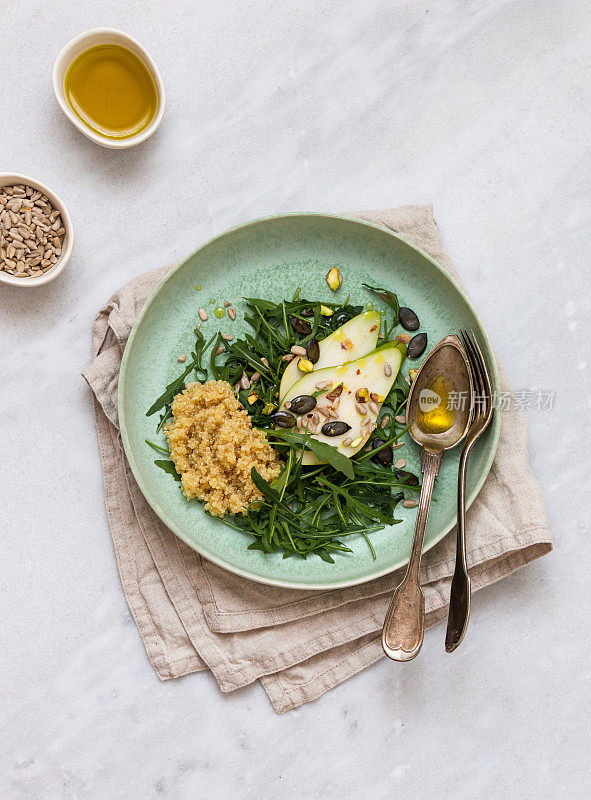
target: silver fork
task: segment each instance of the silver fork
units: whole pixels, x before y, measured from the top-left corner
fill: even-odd
[[[471,336],[467,331],[461,331],[460,335],[466,352],[472,373],[474,392],[473,418],[460,456],[458,482],[456,560],[455,569],[451,584],[450,603],[445,643],[446,652],[453,652],[462,641],[466,632],[470,615],[471,593],[471,582],[468,574],[466,554],[466,489],[468,460],[472,447],[491,422],[493,415],[493,402],[491,381],[484,357],[473,332]]]

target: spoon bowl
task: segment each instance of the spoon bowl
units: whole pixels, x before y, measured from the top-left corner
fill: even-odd
[[[443,338],[430,352],[421,366],[410,389],[406,415],[410,435],[417,444],[430,450],[437,452],[454,447],[465,437],[469,426],[472,408],[473,388],[471,373],[468,361],[460,340],[454,333]],[[453,424],[445,431],[436,433],[425,428],[421,423],[421,411],[432,409],[437,402],[437,395],[429,388],[439,376],[444,376],[452,388],[448,398],[448,406],[453,406]]]

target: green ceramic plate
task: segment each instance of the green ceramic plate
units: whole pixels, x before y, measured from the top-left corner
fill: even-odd
[[[337,556],[333,566],[314,556],[305,560],[246,550],[252,539],[206,514],[198,501],[186,502],[173,478],[154,465],[155,452],[144,442],[147,437],[165,445],[163,434],[155,438],[156,416],[148,417],[144,414],[166,384],[179,374],[178,354],[191,352],[198,309],[201,305],[210,311],[209,320],[201,326],[205,334],[218,330],[242,334],[243,296],[267,297],[275,301],[291,297],[298,286],[309,299],[334,299],[324,279],[329,268],[338,265],[345,279],[337,297],[351,296],[352,303],[381,305],[361,287],[362,282],[388,287],[397,293],[402,304],[415,309],[429,338],[428,349],[446,334],[470,327],[477,333],[491,367],[493,388],[498,389],[499,379],[491,345],[476,312],[462,291],[431,258],[391,232],[372,224],[329,215],[291,214],[251,222],[229,230],[203,245],[168,274],[145,305],[133,329],[124,353],[119,382],[119,419],[125,451],[138,484],[154,511],[175,534],[205,557],[235,573],[263,583],[303,589],[331,589],[368,581],[406,564],[409,554],[416,512],[400,508],[401,523],[371,535],[377,557],[374,561],[362,536],[346,538],[354,552]],[[446,454],[435,490],[424,547],[429,549],[454,527],[459,448]],[[500,418],[496,413],[493,423],[474,449],[469,468],[468,505],[474,500],[490,469],[499,436]],[[213,309],[228,299],[238,311],[237,321],[215,319]],[[409,440],[399,453],[416,473],[419,468],[418,447]],[[406,361],[404,371],[418,363]]]

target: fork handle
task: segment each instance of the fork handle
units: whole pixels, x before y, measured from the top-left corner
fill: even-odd
[[[471,601],[471,583],[467,568],[466,545],[466,495],[467,467],[470,447],[464,447],[460,457],[458,480],[457,515],[456,559],[454,573],[451,584],[449,609],[445,643],[446,652],[453,652],[462,641],[465,635],[469,621]]]

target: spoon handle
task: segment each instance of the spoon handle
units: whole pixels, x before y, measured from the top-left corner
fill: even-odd
[[[422,645],[424,633],[424,597],[419,584],[419,571],[426,526],[434,483],[440,467],[443,452],[433,452],[423,448],[421,454],[421,469],[423,477],[411,554],[404,579],[395,591],[386,616],[382,633],[382,646],[387,656],[396,661],[409,661],[417,655]]]
[[[466,494],[467,468],[470,446],[463,448],[460,459],[458,481],[457,524],[456,551],[455,568],[450,591],[450,603],[445,642],[445,648],[447,652],[453,652],[463,640],[469,622],[471,599],[471,582],[468,572],[466,554]]]

